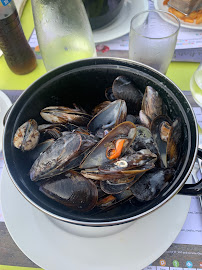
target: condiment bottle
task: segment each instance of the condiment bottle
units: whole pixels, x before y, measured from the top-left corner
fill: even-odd
[[[13,72],[20,75],[26,74],[34,70],[37,65],[35,56],[25,37],[15,5],[13,0],[0,0],[0,49],[3,51],[7,64],[11,70]]]

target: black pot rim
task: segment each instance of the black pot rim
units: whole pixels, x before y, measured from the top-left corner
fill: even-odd
[[[138,215],[127,218],[114,221],[104,222],[89,222],[69,219],[69,218],[59,216],[48,211],[41,207],[30,199],[21,189],[18,185],[10,172],[6,159],[4,142],[5,140],[5,131],[3,137],[3,156],[7,171],[13,183],[22,196],[33,206],[49,216],[58,220],[77,225],[87,226],[94,227],[101,227],[117,225],[133,221],[144,216],[149,214],[163,205],[179,192],[187,180],[192,170],[197,156],[198,144],[199,137],[196,118],[193,110],[186,97],[183,95],[185,100],[189,104],[189,108],[191,111],[193,116],[196,134],[196,143],[193,157],[191,165],[187,171],[185,176],[176,189],[160,203],[154,207]],[[69,65],[67,66],[75,65],[81,62],[87,63],[90,61],[91,63],[95,62],[104,61],[106,62],[111,61],[118,66],[122,63],[126,63],[126,62],[130,64],[142,66],[143,68],[151,70],[159,75],[164,78],[169,82],[180,92],[181,92],[180,88],[171,80],[163,74],[156,70],[148,66],[138,62],[131,60],[122,58],[112,57],[97,57],[95,58],[90,58],[79,60],[66,64],[65,64],[46,73],[33,82],[22,94],[18,99],[13,105],[9,113],[8,118],[14,109],[18,101],[23,98],[23,97],[35,83],[39,81],[46,76],[51,73],[59,70],[63,67]],[[6,121],[5,126],[6,131],[8,121]]]

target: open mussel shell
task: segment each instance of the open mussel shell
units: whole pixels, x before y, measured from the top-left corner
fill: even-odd
[[[139,178],[143,173],[138,175],[130,177],[127,178],[126,183],[119,183],[119,181],[115,180],[100,181],[100,188],[107,194],[118,194],[122,192],[134,184]]]
[[[37,122],[33,119],[30,119],[19,127],[16,132],[14,136],[13,141],[14,146],[24,152],[24,151],[28,151],[34,149],[38,143],[40,136],[40,134],[38,130],[38,126]]]
[[[163,164],[161,165],[167,168],[171,168],[176,166],[180,153],[181,149],[180,148],[181,143],[180,142],[182,133],[181,128],[181,123],[179,119],[177,119],[173,122],[166,116],[161,115],[157,117],[152,121],[151,130],[154,140],[156,146]]]
[[[117,180],[121,183],[127,182],[126,181],[126,179],[129,178],[139,175],[145,172],[154,168],[156,159],[155,159],[153,160],[152,160],[139,167],[135,167],[135,166],[131,168],[124,167],[126,168],[115,166],[117,167],[112,168],[112,166],[109,166],[101,168],[101,167],[89,169],[81,170],[81,174],[87,178],[94,180],[104,181],[109,180]]]
[[[128,112],[132,114],[137,115],[141,107],[142,101],[143,96],[142,93],[134,84],[128,77],[124,76],[118,76],[114,81],[112,86],[112,90],[113,94],[116,99],[122,99],[126,101]]]
[[[51,138],[52,139],[48,139],[38,144],[33,150],[29,152],[29,157],[32,162],[33,162],[45,151],[55,142],[55,139]]]
[[[30,177],[32,181],[36,181],[50,177],[60,174],[64,172],[64,168],[66,167],[68,162],[75,158],[78,152],[81,145],[82,140],[80,135],[75,133],[67,133],[59,138],[38,157],[35,161],[30,170]]]
[[[66,171],[75,168],[79,167],[79,166],[81,162],[88,153],[93,146],[97,143],[97,141],[94,136],[89,134],[83,133],[82,134],[79,130],[78,133],[81,137],[81,144],[79,149],[75,157],[70,160],[66,164],[63,168],[63,171]],[[74,132],[77,133],[77,132],[78,131]]]
[[[99,200],[98,201],[96,206],[93,211],[94,211],[94,214],[96,214],[100,212],[100,211],[103,212],[108,211],[126,202],[132,198],[134,197],[134,196],[130,189],[126,189],[121,192],[117,194],[113,194],[107,195]]]
[[[112,102],[107,106],[106,106],[94,116],[88,124],[87,126],[88,130],[94,134],[96,134],[98,130],[110,130],[116,126],[120,123],[126,120],[127,110],[126,104],[124,100],[117,100],[113,102]]]
[[[112,103],[109,101],[105,101],[101,103],[94,107],[93,112],[92,110],[92,115],[96,115],[98,113],[106,107]]]
[[[142,202],[147,201],[149,201],[153,199],[159,194],[172,178],[174,174],[174,170],[169,168],[165,169],[158,169],[156,168],[151,171],[145,173],[135,184],[130,187],[131,192],[132,192],[136,199]]]
[[[119,173],[119,172],[123,173],[127,171],[130,171],[135,173],[133,174],[137,174],[135,172],[136,169],[140,171],[142,167],[148,163],[155,163],[155,162],[157,158],[156,154],[154,154],[148,149],[143,149],[141,150],[132,154],[125,155],[122,157],[112,162],[108,163],[106,163],[98,167],[99,171],[102,172],[112,174]]]
[[[182,130],[181,123],[180,119],[176,119],[173,123],[170,130],[167,142],[167,164],[169,168],[175,167],[179,158],[181,149],[181,142]]]
[[[92,117],[86,113],[83,112],[78,109],[72,109],[67,107],[61,106],[49,106],[51,107],[47,107],[41,110],[40,114],[42,118],[48,122],[53,123],[58,123],[62,124],[71,123],[77,125],[81,125],[85,126],[89,122]]]
[[[98,197],[98,191],[96,185],[92,181],[87,179],[77,172],[75,171],[68,171],[68,172],[55,178],[51,179],[40,184],[40,191],[50,198],[66,206],[71,208],[71,209],[85,212],[89,211],[95,207],[97,203]]]
[[[109,160],[106,155],[106,151],[109,144],[113,142],[116,138],[117,141],[120,137],[121,138],[125,139],[126,143],[122,153],[120,154],[123,154],[130,146],[135,138],[136,134],[136,126],[131,122],[123,122],[110,131],[103,139],[99,141],[97,145],[96,145],[84,159],[81,164],[80,167],[82,169],[92,168],[100,166],[105,163],[109,162]]]
[[[147,86],[145,90],[145,91],[142,102],[142,106],[141,108],[146,115],[152,120],[156,117],[163,114],[163,108],[165,108],[165,106],[163,103],[162,99],[159,94],[155,89],[150,86]]]
[[[162,126],[165,122],[170,124],[171,126],[172,124],[172,122],[169,117],[165,116],[166,115],[162,115],[157,117],[152,121],[151,126],[151,131],[154,141],[156,147],[158,151],[160,159],[162,163],[162,166],[167,168],[167,142],[164,140],[162,140],[161,131],[162,133]]]

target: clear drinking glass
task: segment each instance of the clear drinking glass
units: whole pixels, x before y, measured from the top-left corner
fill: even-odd
[[[192,76],[191,80],[190,81],[190,89],[193,97],[196,103],[201,107],[202,107],[202,64],[201,62],[197,69]]]
[[[180,22],[178,18],[174,15],[170,13],[159,10],[149,10],[136,14],[131,21],[130,35],[129,40],[129,58],[136,61],[140,62],[152,67],[165,74],[172,59],[174,52],[177,40],[177,36],[179,31],[180,26]]]
[[[96,56],[96,51],[92,31],[86,11],[82,1],[83,0],[32,0],[32,7],[36,32],[43,61],[47,71],[69,62],[80,59],[92,57]]]

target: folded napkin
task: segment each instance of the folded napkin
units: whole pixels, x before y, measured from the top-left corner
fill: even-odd
[[[26,3],[28,1],[26,0],[14,0],[14,2],[16,6],[18,13],[18,14],[20,18],[22,14]],[[3,53],[0,49],[0,58]]]

